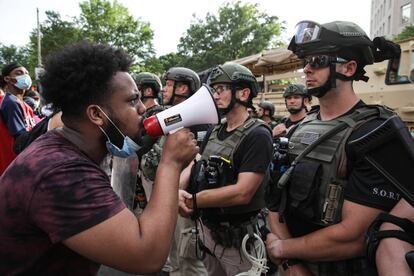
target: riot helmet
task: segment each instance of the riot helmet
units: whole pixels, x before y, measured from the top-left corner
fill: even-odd
[[[300,95],[300,96],[308,98],[310,100],[312,99],[311,95],[308,94],[305,86],[301,84],[289,84],[287,88],[285,89],[283,93],[283,97],[286,98],[293,95]]]
[[[168,105],[172,105],[175,97],[180,97],[189,98],[186,96],[175,94],[176,85],[177,81],[188,85],[190,92],[190,96],[194,94],[201,86],[200,78],[199,77],[197,73],[192,70],[188,68],[180,67],[172,67],[165,73],[164,78],[166,80],[172,80],[174,81],[174,85],[171,100],[170,98],[169,103],[165,103]]]
[[[151,96],[146,96],[142,95],[142,98],[157,98],[162,86],[160,78],[156,75],[152,73],[148,72],[141,72],[134,77],[135,82],[137,86],[140,90],[144,89],[148,87],[151,87],[153,91],[153,95]]]
[[[312,100],[312,96],[306,92],[308,91],[304,85],[300,84],[289,84],[287,88],[285,89],[283,93],[283,97],[285,98],[285,103],[287,107],[286,98],[294,95],[298,95],[302,97],[302,104],[301,109],[296,110],[289,110],[290,113],[297,113],[301,111],[299,110],[303,109],[307,110],[307,108],[304,102],[305,97],[306,98],[310,101],[309,102]]]
[[[330,75],[329,79],[323,86],[307,90],[309,94],[321,97],[332,88],[336,87],[336,79],[349,80],[360,80],[367,81],[368,79],[365,75],[364,66],[374,62],[373,43],[359,26],[352,22],[340,21],[336,21],[324,24],[320,24],[310,21],[301,21],[296,26],[295,34],[290,43],[288,49],[293,51],[299,58],[304,59],[305,63],[309,63],[313,68],[326,67],[330,66]],[[335,63],[344,63],[353,60],[357,63],[357,69],[354,75],[350,77],[344,75],[336,72]]]
[[[262,101],[257,105],[260,107],[264,110],[265,110],[269,111],[269,115],[268,116],[272,118],[275,112],[275,108],[273,104],[269,101]]]
[[[217,66],[213,68],[206,83],[210,86],[220,83],[226,83],[231,85],[232,99],[229,105],[225,110],[221,110],[223,115],[229,112],[234,106],[236,102],[247,107],[254,108],[252,101],[253,98],[257,96],[259,89],[257,82],[255,77],[249,69],[242,65],[235,63],[229,62],[222,65]],[[250,94],[249,99],[247,103],[237,100],[235,96],[237,89],[250,88]]]

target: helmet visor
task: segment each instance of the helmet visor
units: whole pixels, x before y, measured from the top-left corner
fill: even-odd
[[[310,21],[301,21],[296,25],[295,30],[295,43],[297,44],[301,44],[305,43],[312,42],[319,39],[321,31],[321,26],[317,23]]]

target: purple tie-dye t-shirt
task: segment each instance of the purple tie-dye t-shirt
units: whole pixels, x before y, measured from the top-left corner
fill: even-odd
[[[126,207],[111,188],[108,177],[102,170],[74,145],[55,131],[51,131],[34,141],[32,145],[19,155],[0,178],[0,275],[26,274],[31,275],[96,275],[99,265],[81,256],[63,245],[62,241],[102,222],[118,213]]]

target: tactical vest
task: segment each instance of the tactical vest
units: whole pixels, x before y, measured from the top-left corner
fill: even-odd
[[[237,182],[237,175],[234,175],[237,170],[234,167],[234,154],[244,139],[251,131],[258,127],[263,126],[270,131],[270,130],[267,124],[261,120],[256,118],[250,118],[242,125],[237,128],[230,136],[223,140],[218,139],[218,134],[223,125],[219,125],[215,127],[210,136],[207,144],[202,155],[201,160],[207,161],[210,155],[217,155],[229,160],[232,168],[232,174],[236,177],[233,177],[233,181],[226,179],[226,181],[219,181],[220,186],[224,186],[234,184]],[[214,208],[217,215],[236,214],[242,214],[262,209],[265,205],[264,199],[265,185],[268,181],[268,173],[266,173],[262,183],[248,205],[236,206],[220,208]],[[211,212],[213,208],[208,208]]]
[[[145,177],[153,182],[155,179],[156,172],[160,159],[163,145],[165,141],[165,137],[163,136],[158,138],[149,151],[142,156],[140,166],[142,172]],[[160,105],[154,105],[146,110],[145,117],[149,117],[158,113],[166,109]]]
[[[165,108],[163,106],[159,105],[155,105],[147,109],[145,114],[147,118],[148,117],[149,117],[158,113],[165,110]]]
[[[388,118],[395,114],[390,110],[381,106],[365,106],[355,110],[353,113],[330,121],[322,121],[317,118],[318,113],[316,112],[310,114],[301,122],[292,135],[290,141],[289,154],[289,158],[291,162],[308,146],[322,135],[341,123],[345,122],[347,127],[319,144],[297,164],[290,179],[290,183],[287,186],[287,207],[296,214],[308,221],[317,225],[326,226],[337,223],[341,220],[342,207],[344,199],[344,192],[347,182],[346,159],[345,148],[347,140],[353,131],[362,124],[370,120],[378,118]],[[358,120],[353,119],[359,114],[362,119]],[[373,109],[379,111],[373,113]]]

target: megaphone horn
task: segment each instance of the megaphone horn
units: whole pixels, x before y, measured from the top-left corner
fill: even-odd
[[[199,90],[188,99],[177,105],[156,114],[144,120],[143,124],[147,134],[153,137],[156,137],[167,134],[174,130],[184,127],[190,127],[195,125],[208,124],[218,124],[220,121],[220,117],[219,112],[209,88],[207,85],[203,85]]]

